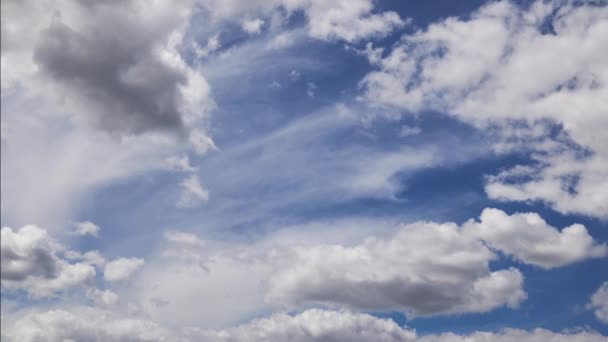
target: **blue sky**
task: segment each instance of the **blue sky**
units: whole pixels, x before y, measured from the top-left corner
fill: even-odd
[[[608,120],[608,64],[599,56],[607,52],[608,9],[603,2],[527,1],[318,1],[314,0],[149,2],[132,0],[117,4],[5,2],[2,9],[2,341],[64,340],[205,341],[261,340],[454,341],[602,341],[608,333]]]

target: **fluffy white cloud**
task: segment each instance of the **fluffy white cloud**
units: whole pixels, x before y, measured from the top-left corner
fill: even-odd
[[[490,269],[490,263],[503,255],[513,256],[517,261],[546,268],[557,267],[605,255],[607,246],[597,244],[582,225],[574,225],[561,231],[549,225],[536,214],[508,214],[496,209],[485,209],[478,220],[470,220],[460,226],[454,223],[417,222],[396,228],[393,223],[355,220],[347,223],[327,223],[308,227],[300,226],[278,232],[251,244],[226,244],[175,231],[166,234],[167,244],[158,257],[150,259],[147,267],[133,282],[131,292],[146,313],[158,321],[169,324],[183,322],[203,328],[214,328],[233,324],[243,317],[249,317],[278,308],[301,309],[316,305],[370,311],[401,311],[410,316],[429,316],[490,311],[503,306],[515,308],[527,297],[523,287],[524,275],[516,268]],[[219,314],[214,310],[201,310],[201,305],[223,305],[226,309]]]
[[[549,225],[536,213],[516,213],[511,216],[500,210],[487,208],[480,214],[480,221],[470,221],[464,224],[464,228],[467,232],[487,242],[491,247],[501,251],[506,254],[511,255],[518,260],[525,263],[539,266],[547,269],[562,266],[590,258],[600,258],[608,255],[608,244],[597,244],[589,234],[584,226],[580,224],[574,224],[559,230]]]
[[[95,305],[101,307],[109,307],[113,306],[117,304],[119,299],[117,294],[110,290],[106,289],[107,290],[102,290],[95,288],[91,288],[86,293],[88,298],[92,300]]]
[[[196,175],[191,175],[183,180],[180,185],[182,189],[179,200],[176,205],[179,208],[190,208],[195,207],[208,201],[209,197],[208,191],[204,189],[200,183]]]
[[[100,229],[101,228],[92,222],[88,221],[83,221],[85,222],[76,222],[75,225],[75,233],[79,235],[90,235],[96,237],[97,237]]]
[[[173,330],[141,317],[126,315],[102,309],[82,307],[74,307],[39,312],[33,311],[13,317],[3,317],[2,339],[9,342],[60,341],[72,340],[101,341],[208,341],[212,342],[231,341],[263,341],[267,342],[282,341],[326,341],[439,342],[596,342],[605,341],[605,336],[592,332],[557,333],[540,328],[528,331],[516,329],[507,329],[497,332],[474,332],[468,335],[448,334],[417,336],[415,331],[398,325],[389,319],[384,319],[361,313],[312,309],[293,315],[277,313],[241,325],[219,330],[213,330],[191,327],[180,330]]]
[[[293,316],[282,313],[277,313],[266,318],[258,319],[240,326],[223,330],[212,331],[194,330],[189,332],[191,336],[200,336],[206,341],[291,341],[295,342],[304,341],[359,341],[400,342],[415,341],[416,335],[414,331],[402,328],[389,319],[381,319],[365,314],[360,314],[343,311],[330,311],[311,309]]]
[[[31,312],[10,320],[3,321],[2,340],[14,342],[21,341],[25,342],[48,341],[54,342],[67,341],[107,341],[111,342],[126,341],[174,341],[174,336],[168,329],[164,328],[153,322],[144,319],[125,316],[111,311],[84,307],[78,307],[69,309],[58,309],[41,312]]]
[[[608,282],[604,282],[600,287],[591,297],[590,301],[587,306],[588,309],[594,310],[594,313],[598,320],[608,325]]]
[[[144,265],[144,260],[137,258],[119,258],[111,261],[106,264],[104,270],[104,277],[106,281],[113,282],[122,281],[129,278]]]
[[[454,223],[440,224],[429,222],[421,222],[403,226],[395,235],[387,239],[369,238],[359,245],[348,247],[337,245],[325,245],[296,248],[293,254],[269,280],[268,301],[284,305],[304,305],[311,303],[348,307],[366,310],[386,311],[399,310],[415,316],[469,312],[485,312],[504,305],[514,308],[527,297],[522,288],[524,276],[514,268],[491,272],[488,263],[496,257],[480,240],[462,231]]]
[[[24,290],[30,295],[36,297],[48,297],[75,287],[81,286],[93,281],[96,274],[95,269],[87,262],[70,263],[58,255],[66,251],[64,247],[60,245],[49,236],[46,231],[38,227],[29,225],[22,227],[16,231],[9,227],[2,227],[1,232],[1,254],[2,258],[1,277],[3,289],[14,290]]]
[[[367,100],[376,105],[396,107],[412,113],[431,110],[448,113],[480,127],[488,128],[493,125],[508,129],[514,124],[524,122],[534,126],[547,124],[542,119],[548,119],[561,125],[568,136],[577,144],[591,150],[591,154],[563,153],[572,145],[562,141],[560,149],[549,148],[544,144],[531,144],[526,148],[545,152],[533,156],[537,162],[533,170],[520,178],[494,178],[489,181],[487,191],[491,198],[519,201],[543,200],[562,213],[577,213],[604,218],[608,217],[608,150],[606,146],[608,127],[608,104],[601,100],[608,97],[608,62],[602,57],[608,53],[608,8],[594,5],[572,6],[565,2],[536,2],[528,7],[505,1],[489,3],[465,19],[450,18],[434,23],[424,30],[405,36],[385,58],[369,58],[379,69],[368,74],[362,82]]]

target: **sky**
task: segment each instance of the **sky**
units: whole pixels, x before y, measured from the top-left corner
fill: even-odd
[[[602,0],[577,1],[215,0],[14,1],[1,2],[1,341],[289,341],[516,342],[606,341],[608,334],[608,58],[608,3]]]

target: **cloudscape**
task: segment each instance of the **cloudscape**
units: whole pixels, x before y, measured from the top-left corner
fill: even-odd
[[[468,1],[330,0],[1,0],[1,340],[6,342],[61,341],[196,341],[604,342],[608,340],[608,2],[602,0]]]

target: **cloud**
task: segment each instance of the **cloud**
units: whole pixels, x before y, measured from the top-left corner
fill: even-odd
[[[514,257],[521,262],[538,266],[547,269],[563,266],[583,260],[593,258],[601,258],[608,255],[608,244],[597,244],[589,234],[584,226],[580,224],[574,224],[559,230],[549,225],[536,213],[516,213],[508,216],[504,211],[488,208],[481,213],[479,222],[469,221],[464,224],[464,228],[469,233],[480,238],[494,248]]]
[[[36,297],[50,297],[67,290],[87,284],[93,281],[96,274],[95,269],[87,262],[70,263],[59,256],[66,249],[53,240],[44,229],[31,225],[22,227],[16,231],[9,227],[2,227],[1,232],[1,245],[2,265],[1,270],[2,288],[10,291],[19,290],[24,290],[30,295]]]
[[[137,258],[119,258],[111,261],[106,264],[104,270],[104,277],[106,281],[113,282],[123,281],[128,279],[144,265],[144,260]]]
[[[591,296],[590,301],[587,305],[587,308],[593,310],[596,317],[599,321],[605,324],[608,324],[608,282],[604,282],[596,292]]]
[[[257,18],[259,19],[255,19],[245,20],[242,23],[242,29],[246,32],[250,34],[259,34],[261,31],[262,27],[265,23],[264,20]]]
[[[599,57],[608,53],[606,40],[608,8],[590,5],[574,6],[567,2],[536,2],[528,6],[519,6],[511,2],[490,2],[465,19],[451,17],[431,24],[428,28],[403,37],[384,58],[369,58],[378,70],[369,73],[361,82],[365,98],[373,106],[398,108],[407,113],[419,113],[431,111],[447,113],[493,134],[492,126],[511,131],[512,126],[523,122],[532,126],[541,125],[547,120],[557,123],[579,148],[566,153],[573,145],[562,141],[560,149],[548,149],[546,144],[529,144],[526,149],[541,152],[532,156],[538,163],[526,180],[495,178],[488,183],[486,190],[491,198],[517,201],[536,200],[545,202],[562,213],[574,213],[603,218],[607,218],[608,152],[605,142],[608,125],[606,102],[598,100],[608,96],[608,61]],[[581,154],[579,149],[590,150],[588,155]],[[556,54],[564,57],[556,61]],[[576,181],[567,183],[573,177]]]
[[[452,333],[446,333],[438,335],[432,335],[423,337],[418,340],[421,342],[512,342],[542,342],[546,341],[555,342],[599,342],[605,340],[606,337],[598,333],[594,332],[557,333],[541,328],[537,328],[529,331],[518,329],[505,329],[499,332],[475,332],[469,335],[459,335]]]
[[[349,42],[355,42],[366,39],[385,37],[395,29],[404,26],[406,21],[402,20],[396,12],[390,11],[375,13],[373,0],[346,0],[334,1],[312,0],[294,0],[254,1],[231,0],[229,1],[204,1],[205,6],[215,18],[226,18],[231,19],[238,18],[256,13],[268,16],[275,15],[282,10],[291,13],[298,11],[303,11],[308,19],[307,27],[309,35],[315,39],[328,40],[343,40]]]
[[[76,222],[75,225],[75,233],[82,236],[86,235],[90,235],[96,237],[98,236],[98,233],[100,229],[100,227],[93,223],[89,221],[85,221],[81,222]]]
[[[25,38],[18,48],[10,44],[3,51],[3,71],[8,65],[33,62],[29,70],[37,70],[32,74],[15,75],[15,80],[54,98],[78,117],[106,130],[121,133],[139,133],[151,130],[181,130],[203,115],[204,109],[213,107],[208,85],[202,76],[186,64],[177,51],[181,33],[188,21],[192,7],[190,1],[180,1],[171,5],[159,2],[152,4],[137,0],[117,4],[73,2],[47,2],[45,6],[25,2],[20,5],[12,4],[4,8],[11,14],[4,18],[7,22],[2,29],[17,28],[11,34]],[[29,18],[25,25],[16,25],[11,18]],[[28,59],[21,61],[16,59],[28,53]]]
[[[219,49],[221,45],[219,38],[219,34],[215,34],[208,38],[207,44],[203,47],[199,46],[198,43],[194,42],[194,51],[197,57],[200,58],[204,58],[208,56],[212,53]]]
[[[168,329],[148,320],[130,317],[106,310],[83,307],[77,307],[68,309],[57,309],[41,312],[30,312],[9,322],[3,321],[2,339],[9,341],[21,341],[26,342],[43,341],[106,341],[110,342],[117,341],[172,341],[174,336]]]
[[[415,331],[398,325],[389,319],[375,317],[367,314],[339,311],[311,309],[295,314],[275,313],[266,317],[255,319],[240,325],[219,330],[213,330],[190,327],[179,331],[168,328],[146,318],[133,317],[104,309],[81,307],[72,307],[41,311],[32,311],[13,317],[3,317],[2,339],[10,342],[17,341],[30,342],[43,340],[55,342],[68,340],[105,341],[198,341],[263,341],[267,342],[284,341],[351,341],[434,342],[546,342],[601,342],[606,337],[591,331],[566,332],[560,333],[538,328],[532,330],[506,329],[496,332],[476,331],[464,336],[454,333],[432,334],[418,337]]]
[[[182,189],[179,200],[176,205],[179,208],[192,208],[207,202],[209,198],[209,194],[207,190],[203,189],[196,175],[191,175],[183,180],[183,181],[180,185]]]
[[[424,316],[471,312],[486,312],[501,306],[517,307],[527,296],[522,288],[523,276],[517,269],[511,268],[491,272],[488,263],[496,257],[481,241],[463,232],[453,223],[440,224],[431,222],[420,222],[403,226],[389,239],[369,238],[359,245],[348,247],[337,245],[324,245],[296,248],[292,256],[269,280],[269,290],[266,298],[270,302],[288,306],[314,304],[353,308],[372,311],[401,311],[413,316]]]
[[[117,304],[119,299],[117,294],[110,290],[106,289],[107,290],[101,290],[96,288],[92,288],[87,291],[87,297],[91,299],[96,306],[101,307],[111,307]]]
[[[282,313],[276,313],[266,318],[257,319],[240,326],[223,330],[211,331],[200,331],[194,330],[190,332],[191,336],[200,336],[206,341],[288,341],[351,341],[355,342],[362,341],[402,342],[415,341],[416,332],[400,327],[391,320],[378,318],[365,314],[360,314],[343,311],[330,311],[311,309],[293,316]]]

